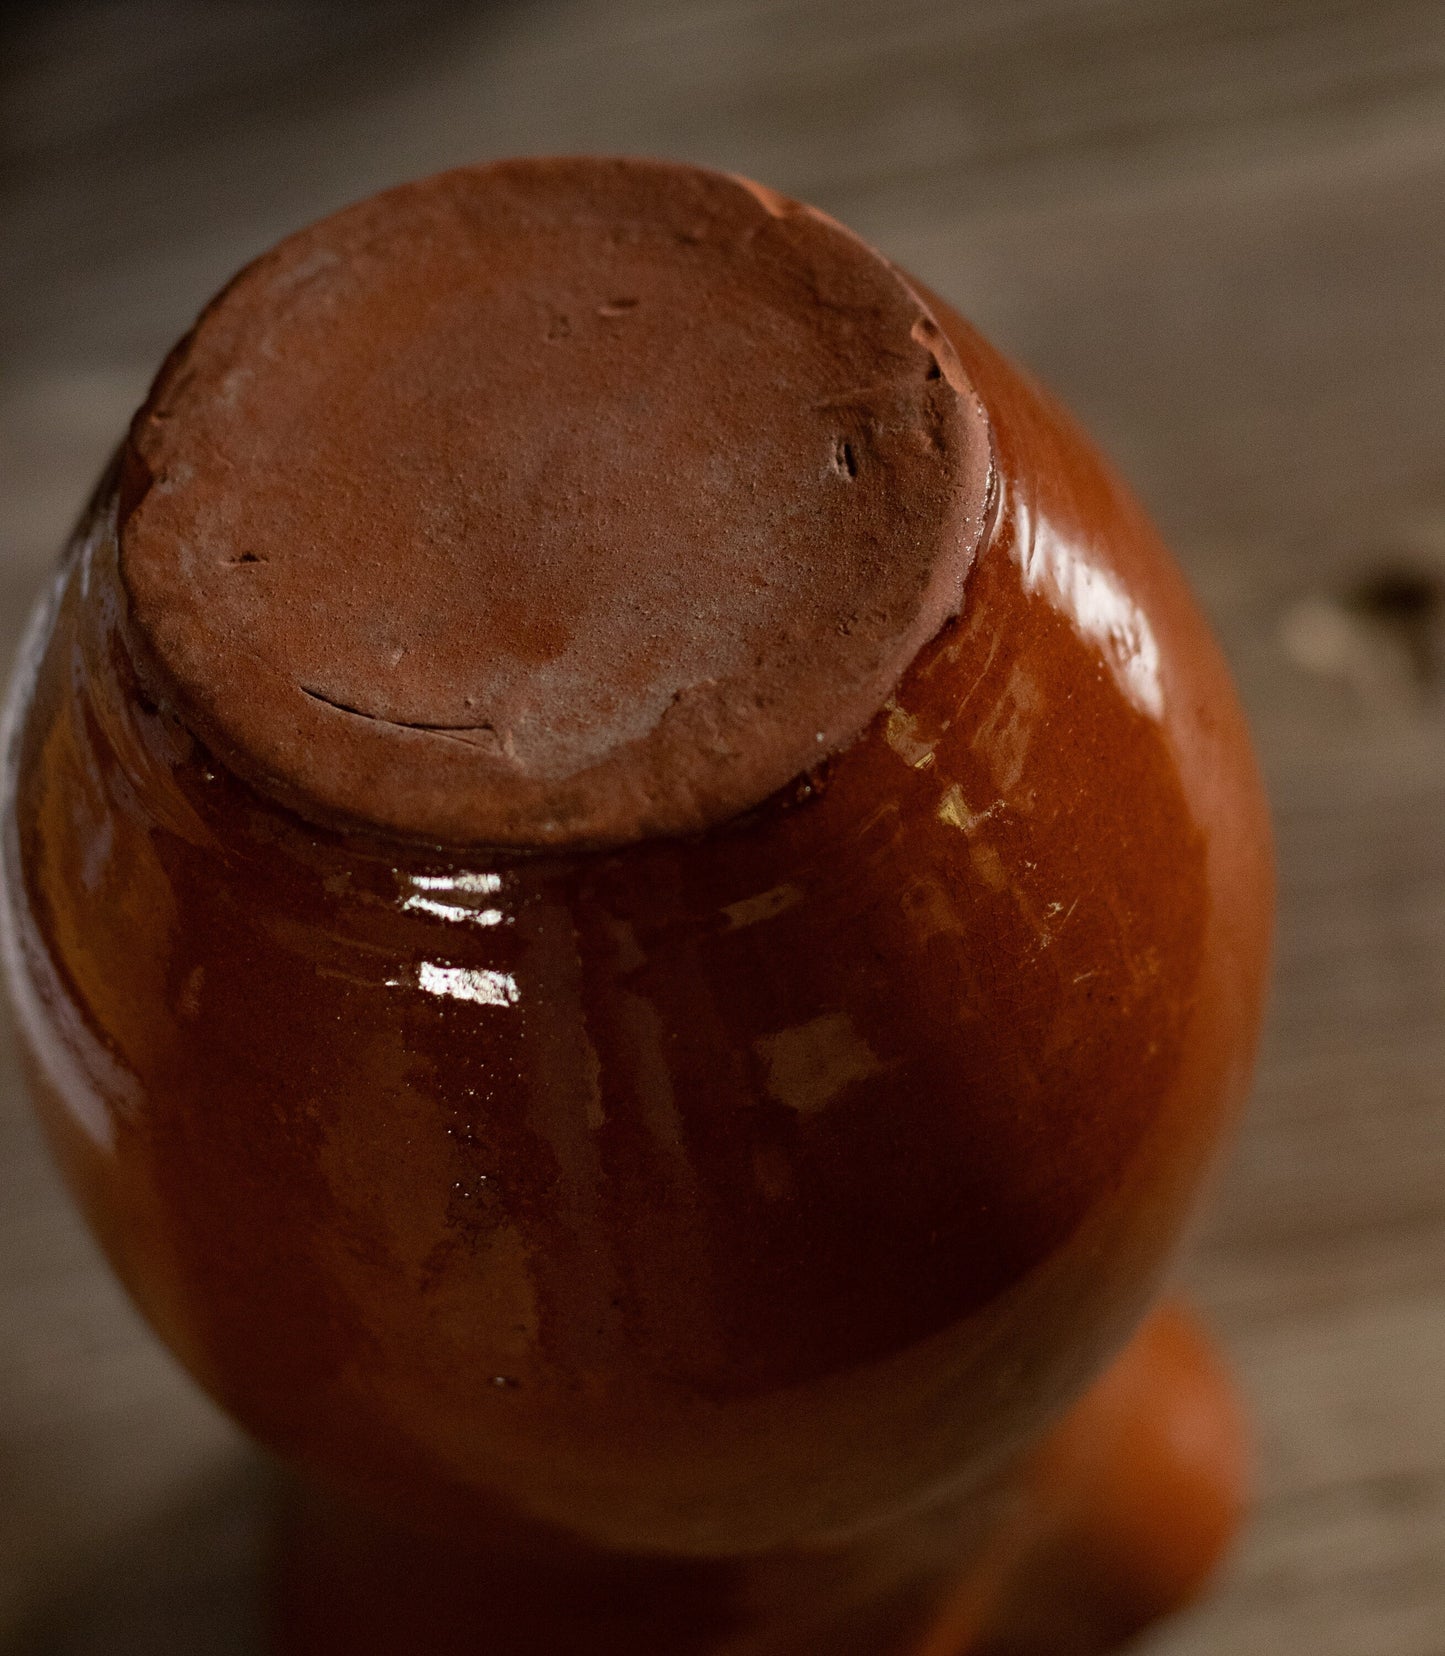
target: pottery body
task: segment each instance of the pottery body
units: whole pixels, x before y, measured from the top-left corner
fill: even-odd
[[[314,826],[238,781],[137,678],[116,562],[116,491],[105,484],[74,545],[18,686],[5,825],[12,980],[39,1106],[61,1165],[117,1271],[161,1336],[203,1386],[260,1441],[320,1484],[487,1564],[491,1651],[769,1652],[918,1650],[962,1560],[984,1556],[1030,1449],[1120,1348],[1150,1302],[1247,1083],[1262,999],[1271,906],[1267,822],[1242,720],[1218,652],[1152,528],[1066,416],[942,306],[935,306],[987,411],[993,444],[992,519],[958,618],[926,645],[864,736],[756,810],[705,833],[582,852],[449,849]]]

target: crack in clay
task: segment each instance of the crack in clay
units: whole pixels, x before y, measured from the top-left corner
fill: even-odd
[[[504,752],[505,748],[494,725],[486,721],[466,724],[449,724],[391,719],[346,703],[304,685],[297,685],[301,693],[313,700],[340,712],[386,726],[451,739],[470,747],[492,745],[485,742],[479,743],[466,740],[469,735],[486,735]]]

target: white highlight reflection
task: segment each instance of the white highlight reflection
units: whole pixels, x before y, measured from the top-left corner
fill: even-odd
[[[420,890],[429,891],[463,892],[470,894],[495,894],[501,890],[501,877],[498,873],[465,873],[454,875],[417,875],[411,877],[411,883]]]
[[[414,895],[407,898],[401,906],[407,911],[428,913],[444,919],[487,927],[503,924],[504,916],[501,910],[493,908],[478,910],[462,905],[446,903],[427,896]]]
[[[439,996],[486,1005],[501,1007],[515,1005],[519,998],[519,989],[511,974],[491,969],[453,967],[431,962],[422,962],[418,969],[418,985],[423,991]]]
[[[507,917],[501,909],[493,907],[478,908],[469,900],[481,896],[494,896],[501,891],[502,877],[496,872],[469,872],[460,874],[412,875],[407,882],[415,889],[402,903],[402,910],[428,914],[456,923],[490,927],[502,925]]]
[[[1015,542],[1026,589],[1030,594],[1044,588],[1084,638],[1099,647],[1121,689],[1141,712],[1157,720],[1163,715],[1160,649],[1147,617],[1112,574],[1089,561],[1087,548],[1069,543],[1044,516],[1035,516],[1022,501],[1018,506],[1020,532]]]

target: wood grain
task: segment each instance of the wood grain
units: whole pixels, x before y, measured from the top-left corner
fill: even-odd
[[[290,227],[379,185],[466,158],[534,149],[662,152],[744,170],[833,210],[931,282],[1058,389],[1112,450],[1166,528],[1225,641],[1254,720],[1276,810],[1283,888],[1275,1006],[1252,1113],[1186,1274],[1225,1336],[1255,1406],[1262,1481],[1255,1525],[1212,1601],[1149,1645],[1155,1656],[1442,1656],[1445,1648],[1445,605],[1445,50],[1445,9],[1435,0],[1099,0],[890,0],[308,5],[118,1],[10,8],[0,56],[0,626],[12,641],[78,503],[165,348],[230,270]],[[157,1351],[99,1265],[40,1153],[8,1047],[0,1079],[0,1650],[12,1656],[255,1651],[253,1580],[262,1474],[235,1436]]]

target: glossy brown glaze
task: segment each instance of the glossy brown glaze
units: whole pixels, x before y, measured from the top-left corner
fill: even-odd
[[[1162,1616],[1190,1603],[1208,1582],[1242,1516],[1248,1481],[1246,1436],[1233,1386],[1192,1315],[1170,1303],[1151,1315],[1123,1352],[993,1500],[948,1506],[843,1547],[722,1566],[670,1559],[630,1560],[627,1570],[605,1575],[597,1566],[529,1583],[510,1560],[398,1526],[303,1488],[292,1491],[284,1509],[274,1627],[282,1656],[331,1656],[425,1650],[428,1656],[470,1656],[499,1647],[478,1638],[478,1628],[507,1627],[506,1652],[542,1656],[562,1650],[601,1656],[763,1649],[868,1656],[1105,1656]],[[939,1556],[958,1585],[939,1601]]]
[[[1104,1656],[1199,1595],[1224,1554],[1244,1514],[1250,1483],[1248,1434],[1232,1382],[1194,1316],[1175,1302],[1152,1313],[1124,1351],[1029,1459],[1015,1485],[1015,1499],[989,1544],[914,1656]]]
[[[250,1431],[319,1480],[505,1566],[484,1648],[500,1656],[552,1649],[870,1655],[917,1648],[966,1556],[983,1556],[1021,1457],[1122,1344],[1149,1301],[1248,1080],[1263,992],[1270,918],[1268,827],[1245,731],[1222,661],[1154,531],[1068,419],[942,304],[930,301],[989,417],[995,466],[994,516],[957,620],[928,642],[859,740],[757,808],[706,833],[583,852],[451,849],[311,825],[236,777],[137,676],[109,484],[76,541],[22,687],[7,831],[12,973],[42,1112],[63,1164],[122,1278],[173,1350]]]

